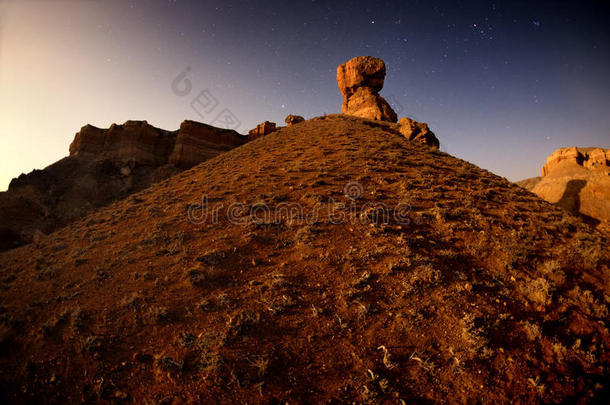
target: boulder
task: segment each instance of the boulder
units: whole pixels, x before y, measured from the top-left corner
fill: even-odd
[[[263,136],[275,131],[277,129],[275,123],[267,121],[257,125],[254,129],[250,130],[249,133],[248,138],[251,139],[255,139],[259,137]]]
[[[433,132],[429,128],[427,123],[420,123],[409,118],[402,117],[397,125],[399,132],[411,141],[417,142],[438,148],[439,146],[439,141]]]
[[[340,65],[337,69],[337,84],[340,91],[344,98],[342,106],[342,113],[368,119],[395,122],[397,121],[397,115],[386,101],[378,93],[383,87],[386,70],[383,60],[369,56],[358,56]]]
[[[342,113],[368,119],[395,122],[397,121],[397,116],[389,104],[384,99],[369,88],[363,87],[357,89],[353,95],[343,101]]]
[[[347,98],[354,94],[357,89],[363,87],[369,88],[373,91],[377,93],[383,88],[384,80],[386,73],[385,62],[381,59],[369,56],[359,56],[353,58],[339,66],[337,70],[337,81],[338,87],[342,95]]]
[[[304,118],[301,116],[289,114],[285,119],[285,122],[287,125],[289,127],[293,125],[297,124],[304,121]]]

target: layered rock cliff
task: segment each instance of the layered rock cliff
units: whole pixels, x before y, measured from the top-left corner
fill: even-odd
[[[128,121],[121,125],[113,123],[108,130],[86,125],[77,133],[69,148],[70,155],[44,169],[21,175],[11,181],[8,191],[0,193],[0,250],[6,250],[32,241],[37,234],[39,238],[83,216],[92,210],[118,200],[226,151],[245,143],[249,139],[234,131],[219,128],[193,121],[184,121],[177,131],[169,131],[157,128],[144,121]]]
[[[145,121],[128,121],[121,125],[113,124],[109,129],[102,129],[89,125],[84,126],[76,135],[70,146],[70,156],[86,156],[90,158],[109,158],[115,161],[121,161],[132,160],[141,165],[161,166],[168,163],[181,168],[188,168],[222,152],[243,144],[247,141],[247,137],[241,135],[233,130],[218,128],[206,124],[187,120],[182,123],[178,131],[168,131],[154,127]]]
[[[606,172],[610,171],[610,149],[594,148],[587,148],[570,147],[559,149],[551,154],[546,160],[546,164],[542,168],[542,177],[546,176],[553,171],[557,172],[563,170],[573,170],[579,167],[592,171]]]

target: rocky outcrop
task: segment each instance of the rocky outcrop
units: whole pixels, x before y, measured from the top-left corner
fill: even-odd
[[[89,125],[84,126],[76,135],[70,146],[70,156],[77,156],[91,158],[105,158],[115,161],[133,161],[138,164],[143,165],[160,166],[169,163],[184,169],[191,167],[220,153],[245,143],[248,139],[233,130],[218,128],[205,124],[187,120],[182,123],[178,131],[168,131],[157,128],[144,121],[128,121],[121,125],[113,124],[107,129],[102,129]]]
[[[362,88],[369,88],[376,93],[380,91],[383,87],[386,71],[385,63],[382,59],[369,56],[357,56],[342,64],[337,69],[337,81],[338,87],[342,95],[347,98],[354,94],[357,89]]]
[[[44,169],[21,175],[11,181],[8,191],[0,193],[0,251],[33,241],[34,235],[47,234],[85,215],[95,208],[103,206],[169,177],[181,171],[245,143],[249,139],[232,130],[221,129],[193,121],[184,121],[178,131],[168,131],[152,126],[145,121],[128,121],[121,125],[113,124],[106,130],[86,124],[76,135],[70,146],[70,155]]]
[[[121,125],[113,124],[107,129],[102,129],[89,125],[84,126],[76,135],[69,148],[71,156],[105,157],[114,160],[128,160],[132,159],[141,164],[159,166],[166,163],[173,149],[176,138],[176,132],[166,131],[152,126],[145,121],[128,121]]]
[[[285,119],[285,123],[287,124],[287,127],[297,124],[304,121],[304,118],[301,116],[289,114]]]
[[[337,68],[337,82],[339,90],[344,97],[342,108],[342,113],[363,118],[393,122],[397,122],[397,116],[389,104],[377,93],[382,89],[386,72],[385,63],[381,59],[368,56],[360,56],[351,59]]]
[[[438,148],[439,146],[439,141],[433,132],[428,127],[427,123],[420,123],[409,118],[403,118],[397,123],[399,132],[405,136],[408,140],[424,144]]]
[[[559,149],[551,154],[542,168],[542,177],[524,180],[518,183],[547,201],[556,204],[575,215],[579,216],[585,221],[603,231],[610,231],[610,150],[599,148],[588,148],[571,147]]]
[[[360,56],[351,59],[337,68],[337,85],[344,98],[342,109],[343,114],[379,121],[386,121],[396,124],[397,116],[389,104],[378,93],[383,87],[386,70],[385,63],[381,59],[369,56]],[[393,127],[409,140],[438,148],[439,142],[435,135],[429,128],[426,123],[420,123],[408,118],[403,118]]]
[[[552,171],[563,170],[563,168],[569,169],[573,167],[580,166],[589,170],[598,171],[610,170],[610,149],[594,148],[585,148],[569,147],[559,149],[551,154],[546,160],[546,164],[542,168],[542,176],[545,177]]]
[[[254,139],[266,135],[273,132],[277,129],[276,127],[276,123],[271,122],[267,121],[262,122],[264,123],[259,124],[253,129],[249,131],[248,139]]]
[[[241,135],[234,131],[215,127],[201,123],[187,120],[181,123],[172,152],[167,162],[177,167],[186,169],[212,157],[241,145],[247,141],[247,137]]]

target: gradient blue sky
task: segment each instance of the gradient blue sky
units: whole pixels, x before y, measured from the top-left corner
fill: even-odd
[[[610,7],[607,1],[551,2],[491,1],[398,1],[394,2],[300,1],[92,1],[22,1],[0,0],[0,190],[6,189],[11,178],[35,168],[42,168],[67,155],[73,135],[86,123],[104,127],[131,119],[144,119],[164,129],[177,129],[182,120],[191,119],[211,123],[226,107],[241,122],[237,130],[243,133],[265,119],[281,123],[288,113],[309,117],[340,111],[342,98],[336,86],[336,66],[356,55],[373,55],[386,60],[388,74],[381,94],[394,104],[399,114],[430,123],[446,151],[514,181],[537,175],[547,155],[557,148],[576,145],[610,147]],[[205,89],[219,103],[211,113],[199,115],[190,104]],[[172,90],[172,81],[187,68],[192,90],[183,96]]]

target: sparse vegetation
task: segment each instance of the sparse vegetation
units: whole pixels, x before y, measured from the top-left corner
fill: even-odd
[[[166,322],[170,320],[170,311],[164,306],[154,306],[149,309],[147,313],[147,317],[151,323],[156,324]]]
[[[534,280],[524,280],[517,285],[518,292],[523,296],[533,305],[540,310],[544,310],[551,301],[551,286],[547,279],[543,278],[538,278]]]
[[[51,402],[152,402],[407,403],[415,402],[554,403],[583,399],[594,403],[605,394],[608,369],[610,258],[607,237],[499,178],[465,162],[408,142],[379,122],[365,127],[358,118],[328,116],[323,120],[309,120],[235,149],[136,195],[139,200],[120,200],[82,221],[46,236],[45,243],[0,254],[0,369],[0,389],[8,402],[32,402],[41,396]],[[210,196],[209,205],[242,202],[248,207],[257,202],[300,202],[305,212],[318,203],[322,208],[316,221],[269,223],[231,223],[220,210],[218,221],[195,225],[185,220],[185,207],[201,203],[202,193]],[[408,201],[407,221],[399,223],[392,215],[387,224],[361,222],[357,208],[382,202],[390,207]],[[356,201],[344,196],[345,183],[359,181],[364,192]],[[323,214],[331,200],[345,220],[332,222]]]

